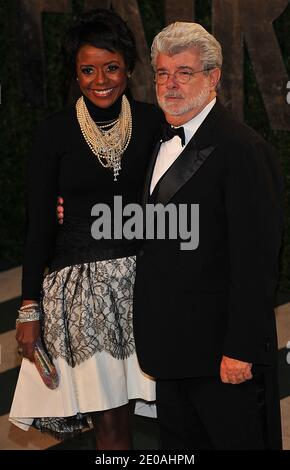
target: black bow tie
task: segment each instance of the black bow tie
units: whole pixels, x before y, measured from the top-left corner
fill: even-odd
[[[182,146],[186,145],[185,144],[185,137],[184,128],[182,127],[175,128],[171,127],[168,123],[165,123],[162,130],[161,138],[162,142],[165,142],[172,139],[175,136],[179,136],[181,140]]]

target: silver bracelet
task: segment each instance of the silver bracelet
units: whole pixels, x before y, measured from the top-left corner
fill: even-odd
[[[25,319],[21,319],[17,318],[16,321],[16,328],[18,324],[21,323],[25,323],[35,321],[39,321],[39,317],[37,320],[37,318],[33,319],[34,318]]]
[[[30,309],[32,307],[39,307],[39,304],[35,302],[36,303],[33,303],[21,306],[19,310],[22,311],[23,311],[29,308]]]
[[[23,320],[31,318],[35,319],[39,319],[40,315],[40,310],[38,309],[36,310],[31,310],[24,312],[19,310],[18,312],[19,314],[18,318]]]
[[[25,306],[25,308],[20,307],[20,309],[18,311],[19,314],[23,314],[24,315],[28,313],[26,312],[31,312],[38,311],[40,310],[40,306],[38,304],[32,305],[33,304]]]
[[[41,312],[39,307],[38,304],[30,304],[26,306],[25,310],[20,308],[18,311],[18,318],[16,321],[16,325],[17,327],[18,323],[22,323],[34,321],[38,321],[40,318],[40,314]]]
[[[19,315],[18,319],[25,321],[30,319],[30,318],[34,321],[36,319],[38,320],[40,316],[40,312],[38,311],[32,311],[34,312],[30,312],[26,315]]]
[[[39,321],[39,314],[37,317],[35,314],[35,317],[19,318],[16,319],[16,328],[19,323],[25,323],[35,321]]]

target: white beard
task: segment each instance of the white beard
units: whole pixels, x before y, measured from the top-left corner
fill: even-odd
[[[166,99],[168,97],[178,97],[182,98],[184,96],[178,92],[169,92],[161,98],[157,96],[157,100],[160,107],[163,111],[171,115],[176,116],[182,115],[186,113],[195,109],[200,110],[207,101],[210,94],[210,89],[204,88],[198,95],[190,99],[186,102],[176,103],[168,103]]]

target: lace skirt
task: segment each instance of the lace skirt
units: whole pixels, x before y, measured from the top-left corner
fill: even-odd
[[[57,389],[51,390],[44,385],[34,365],[27,360],[23,359],[9,418],[12,422],[26,431],[31,424],[40,429],[52,433],[57,437],[61,438],[73,435],[89,425],[90,413],[110,409],[124,405],[131,399],[137,399],[135,412],[147,416],[155,416],[155,381],[140,370],[136,355],[133,333],[132,311],[133,289],[135,277],[135,256],[69,266],[49,274],[45,277],[43,285],[41,326],[46,347],[58,371],[60,382]]]

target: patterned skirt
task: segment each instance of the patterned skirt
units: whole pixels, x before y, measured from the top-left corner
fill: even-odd
[[[43,284],[41,327],[45,346],[57,369],[60,380],[59,386],[54,390],[48,389],[42,381],[33,363],[23,359],[9,418],[11,422],[26,430],[32,425],[42,430],[53,433],[56,437],[61,438],[73,435],[89,425],[91,413],[115,408],[125,404],[132,399],[137,399],[135,412],[147,416],[155,416],[155,381],[140,370],[136,355],[133,333],[132,310],[136,260],[133,256],[122,258],[87,263],[69,266],[49,274],[45,277]]]

